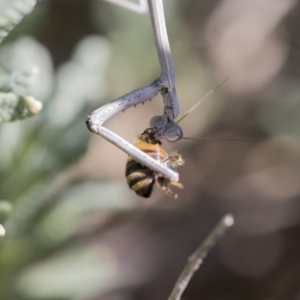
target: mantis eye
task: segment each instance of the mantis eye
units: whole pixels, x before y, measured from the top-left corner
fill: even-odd
[[[170,142],[174,142],[180,140],[183,136],[183,132],[180,126],[176,123],[172,121],[170,122],[168,122],[163,133],[163,138]]]
[[[166,127],[167,122],[166,118],[165,118],[162,116],[155,116],[151,118],[150,123],[150,127],[155,129],[156,130],[160,131],[164,131],[165,125]]]
[[[162,116],[155,116],[151,119],[150,124],[150,126],[159,132],[161,136],[161,138],[165,139],[170,142],[173,142],[177,141],[183,137],[183,132],[180,126],[176,123],[172,121],[168,121]]]

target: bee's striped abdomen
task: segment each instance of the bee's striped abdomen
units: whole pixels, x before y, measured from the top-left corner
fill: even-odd
[[[139,163],[134,160],[130,157],[129,156],[127,161],[126,168],[126,174],[127,182],[130,188],[137,194],[143,197],[147,198],[151,195],[154,183],[155,183],[155,176],[153,171],[148,168],[143,166]]]
[[[151,170],[151,165],[147,167],[136,161],[130,156],[129,156],[127,160],[125,175],[129,186],[136,194],[145,198],[150,197],[155,183],[169,196],[177,199],[177,195],[172,192],[170,188],[171,185],[175,186],[178,188],[183,188],[182,184],[171,180],[158,173]],[[160,140],[155,137],[155,130],[152,128],[148,128],[132,143],[135,147],[163,165],[171,169],[176,170],[180,166],[184,164],[184,161],[180,153],[176,151],[169,154],[161,145]]]

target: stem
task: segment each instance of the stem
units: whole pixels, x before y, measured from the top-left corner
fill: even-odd
[[[230,214],[228,214],[223,217],[203,242],[189,258],[184,268],[176,282],[171,294],[168,300],[179,300],[190,281],[195,272],[197,271],[204,259],[208,253],[215,245],[223,235],[224,235],[228,228],[232,226],[234,222],[233,216]]]

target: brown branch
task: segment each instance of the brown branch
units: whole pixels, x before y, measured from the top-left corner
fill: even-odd
[[[184,268],[176,282],[171,294],[167,300],[179,300],[190,281],[193,275],[197,270],[200,266],[204,259],[208,253],[225,233],[229,227],[230,227],[234,224],[234,220],[232,214],[228,214],[223,217],[207,237],[197,249],[189,258]]]

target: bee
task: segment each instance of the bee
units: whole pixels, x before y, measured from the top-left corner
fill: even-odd
[[[227,78],[215,88],[211,90],[205,95],[178,120],[166,120],[166,116],[154,116],[150,121],[150,128],[148,128],[134,141],[133,145],[166,167],[176,172],[178,168],[186,163],[178,151],[168,152],[161,146],[161,139],[164,139],[169,142],[175,142],[182,139],[209,140],[212,138],[196,138],[183,136],[183,132],[181,128],[178,124],[180,122],[193,111],[198,107],[200,103],[216,91],[221,86],[225,83],[228,78]],[[171,186],[174,186],[180,189],[183,189],[183,184],[168,178],[133,159],[133,156],[128,156],[125,173],[129,187],[138,195],[145,198],[149,198],[151,195],[155,184],[164,191],[166,195],[176,198],[179,197],[171,190]],[[245,140],[228,139],[219,139],[217,140],[234,141],[249,141]]]
[[[165,194],[176,199],[178,196],[170,189],[171,185],[181,189],[184,187],[181,183],[173,181],[167,178],[134,160],[131,156],[128,156],[125,173],[129,187],[138,195],[145,198],[149,198],[151,195],[155,184],[165,192]],[[152,128],[147,128],[133,143],[135,147],[136,147],[153,158],[173,170],[176,171],[178,167],[184,165],[184,160],[179,152],[175,151],[168,153],[161,145],[161,141],[155,137],[155,130]]]

